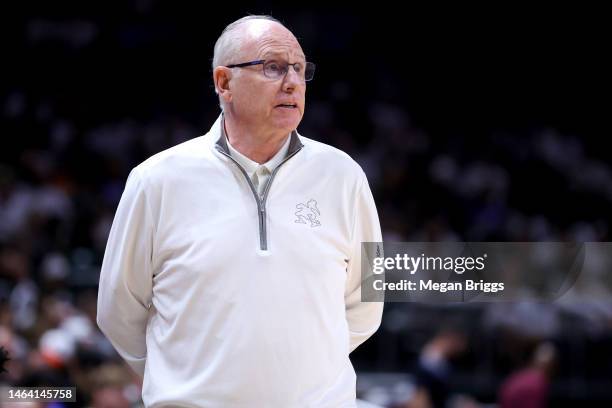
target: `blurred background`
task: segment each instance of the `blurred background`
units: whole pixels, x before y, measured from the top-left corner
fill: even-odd
[[[0,377],[1,383],[28,386],[76,385],[80,407],[139,407],[140,382],[121,361],[95,324],[97,286],[101,261],[112,219],[130,169],[156,152],[207,132],[219,113],[210,68],[214,43],[225,25],[247,14],[270,14],[284,22],[299,38],[309,60],[318,64],[314,81],[308,84],[306,115],[299,129],[302,134],[347,151],[366,170],[378,207],[385,241],[610,241],[612,189],[612,155],[610,151],[610,26],[601,10],[551,9],[454,9],[393,6],[379,2],[350,7],[305,5],[295,8],[284,2],[240,2],[213,6],[198,2],[132,0],[120,2],[23,2],[2,7],[0,105],[0,344],[10,357]],[[384,407],[471,407],[612,406],[612,294],[605,301],[576,296],[570,302],[432,305],[403,303],[387,304],[381,330],[350,356],[358,373],[358,396]]]

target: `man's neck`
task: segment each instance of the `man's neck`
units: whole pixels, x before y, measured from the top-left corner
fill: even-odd
[[[271,159],[281,148],[285,142],[289,133],[263,134],[247,130],[237,125],[225,116],[224,121],[225,130],[228,140],[232,147],[245,156],[254,161],[260,164],[265,163]]]

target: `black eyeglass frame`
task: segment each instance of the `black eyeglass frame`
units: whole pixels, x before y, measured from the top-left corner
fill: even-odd
[[[227,68],[242,68],[250,66],[259,65],[264,65],[263,73],[267,78],[274,79],[279,79],[285,76],[288,72],[290,66],[292,66],[294,70],[296,65],[301,64],[300,62],[292,63],[286,63],[286,70],[282,75],[277,78],[270,77],[266,75],[265,64],[273,62],[279,63],[279,61],[273,60],[267,60],[256,60],[242,63],[226,65]],[[314,78],[314,74],[316,67],[315,63],[310,62],[306,62],[304,66],[304,81],[308,82]],[[306,78],[306,72],[311,72],[310,78]]]

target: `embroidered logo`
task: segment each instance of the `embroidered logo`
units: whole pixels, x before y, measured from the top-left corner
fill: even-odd
[[[321,224],[318,218],[320,216],[320,212],[317,206],[317,200],[311,199],[305,204],[299,202],[296,206],[297,211],[295,213],[297,219],[293,222],[297,223],[306,224],[310,223],[310,227],[316,227],[321,225]]]

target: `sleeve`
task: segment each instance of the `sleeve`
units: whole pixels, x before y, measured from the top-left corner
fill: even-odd
[[[354,220],[351,241],[351,252],[347,268],[347,279],[345,295],[346,315],[350,333],[350,353],[362,343],[375,333],[381,322],[384,302],[361,302],[361,286],[370,278],[362,276],[361,257],[361,242],[382,242],[382,236],[377,211],[365,174],[363,174],[355,197]]]
[[[152,271],[153,223],[144,188],[144,181],[137,168],[130,173],[111,228],[101,269],[97,305],[97,324],[120,355],[138,373],[143,377],[146,357],[146,344],[145,339],[147,319],[152,295]]]

